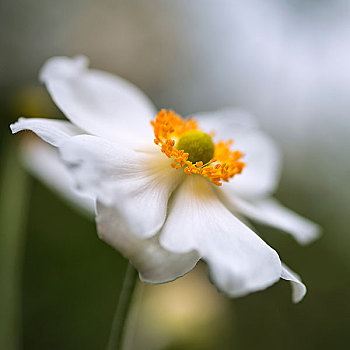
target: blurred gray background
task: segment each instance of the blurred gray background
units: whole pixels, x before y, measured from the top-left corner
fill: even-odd
[[[37,79],[38,71],[45,60],[51,56],[85,54],[90,58],[92,67],[113,72],[135,83],[154,101],[158,108],[172,108],[183,115],[230,106],[246,109],[257,117],[262,127],[279,143],[284,155],[284,166],[280,188],[276,195],[285,205],[320,224],[325,231],[321,240],[307,247],[300,247],[290,238],[275,230],[258,227],[266,241],[278,250],[283,260],[301,274],[309,289],[306,299],[299,305],[290,304],[288,284],[280,283],[266,291],[229,302],[230,315],[222,318],[221,343],[207,340],[205,345],[189,337],[160,345],[150,345],[150,349],[218,349],[330,349],[346,349],[350,324],[350,260],[349,253],[350,237],[348,232],[350,188],[348,184],[350,172],[349,156],[350,152],[350,2],[345,0],[215,0],[170,0],[86,1],[0,0],[0,38],[1,160],[16,143],[9,135],[8,124],[20,115],[60,116]],[[17,265],[19,300],[22,305],[19,315],[20,342],[25,349],[99,349],[104,347],[126,263],[121,256],[96,238],[94,224],[79,216],[59,198],[33,178],[28,178],[28,217],[22,238],[23,270]],[[204,326],[191,333],[209,331]],[[8,199],[3,193],[1,199],[5,207]]]

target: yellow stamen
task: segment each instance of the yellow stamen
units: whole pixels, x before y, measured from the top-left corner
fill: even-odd
[[[176,149],[175,144],[184,134],[190,131],[198,130],[198,126],[196,121],[192,119],[184,120],[174,112],[170,110],[161,110],[156,117],[155,121],[151,121],[154,131],[155,138],[154,141],[165,155],[172,160],[171,166],[175,169],[183,168],[184,172],[189,175],[194,174],[199,174],[207,178],[213,183],[219,186],[222,186],[222,181],[227,182],[237,174],[241,173],[246,163],[238,160],[244,156],[239,150],[233,151],[230,148],[232,144],[232,140],[226,142],[222,141],[215,144],[214,154],[213,158],[208,161],[204,164],[202,160],[195,159],[195,164],[189,160],[192,157],[182,149]],[[212,132],[210,135],[204,134],[208,137],[214,135]]]

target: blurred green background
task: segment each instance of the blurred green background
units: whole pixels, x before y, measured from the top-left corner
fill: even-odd
[[[24,170],[18,157],[18,146],[22,137],[10,135],[8,125],[20,116],[62,117],[38,82],[37,74],[44,61],[51,56],[85,54],[90,57],[92,66],[119,74],[142,88],[158,107],[172,108],[183,114],[231,106],[241,107],[255,114],[263,128],[280,144],[284,157],[284,167],[280,187],[276,195],[285,205],[320,224],[324,230],[322,238],[310,246],[301,247],[290,237],[274,229],[257,226],[264,239],[277,250],[284,261],[302,276],[308,288],[308,295],[299,305],[291,304],[289,284],[282,281],[265,291],[231,301],[218,293],[207,279],[203,263],[186,277],[167,285],[138,287],[143,290],[131,349],[347,349],[350,324],[350,240],[348,231],[350,188],[348,184],[350,169],[350,100],[347,95],[350,90],[350,2],[343,0],[298,0],[198,1],[172,0],[86,1],[0,0],[0,97],[1,101],[0,236],[0,349],[104,349],[126,266],[122,256],[97,238],[94,223]]]

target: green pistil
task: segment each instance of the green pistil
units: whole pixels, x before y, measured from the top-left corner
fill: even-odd
[[[188,160],[194,163],[202,161],[204,165],[209,162],[213,158],[214,154],[215,147],[211,137],[207,134],[201,131],[196,130],[192,130],[183,134],[178,141],[175,146],[176,149],[181,150],[189,154]]]

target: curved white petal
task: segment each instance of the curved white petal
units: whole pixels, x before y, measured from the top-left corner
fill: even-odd
[[[160,152],[144,153],[131,150],[122,145],[94,136],[83,135],[74,137],[63,145],[60,150],[62,160],[64,161],[73,177],[78,188],[82,191],[96,198],[105,205],[114,206],[120,213],[136,234],[144,238],[149,237],[157,233],[163,225],[166,215],[168,198],[184,176],[183,171],[173,169],[170,165],[170,160]]]
[[[291,270],[284,264],[282,264],[282,269],[281,278],[282,278],[291,282],[292,290],[292,299],[294,303],[297,303],[301,301],[305,295],[307,291],[306,287],[302,282],[300,278],[296,273]]]
[[[243,197],[250,198],[262,197],[274,192],[279,182],[281,167],[281,155],[277,146],[270,138],[259,129],[255,120],[252,116],[238,109],[228,109],[219,111],[204,113],[194,115],[200,126],[206,132],[214,131],[216,140],[233,140],[233,149],[237,149],[243,152],[246,156],[242,159],[246,164],[246,166],[241,174],[237,176],[228,183],[223,184],[225,188],[231,188],[234,192]]]
[[[68,203],[72,203],[76,207],[80,209],[91,218],[94,216],[95,208],[95,203],[94,199],[80,193],[76,189],[69,173],[59,157],[58,150],[42,141],[31,138],[25,140],[21,144],[20,150],[22,161],[28,171],[57,193],[67,200]]]
[[[24,130],[29,130],[37,134],[41,138],[48,143],[58,148],[61,145],[71,137],[77,135],[85,133],[80,129],[74,125],[69,122],[61,120],[48,119],[38,118],[20,118],[16,123],[10,125],[12,133],[17,133]]]
[[[131,226],[124,220],[124,215],[114,208],[105,206],[98,202],[97,211],[97,217],[96,219],[99,237],[119,251],[127,258],[128,258],[139,272],[141,281],[153,283],[160,283],[173,280],[183,275],[192,269],[200,258],[196,252],[192,252],[181,254],[173,253],[163,248],[159,243],[158,236],[145,239],[134,233]]]
[[[73,123],[92,134],[121,141],[128,142],[143,138],[153,139],[152,128],[149,123],[155,115],[154,107],[148,99],[136,86],[117,76],[101,71],[89,69],[87,57],[79,56],[74,58],[56,57],[49,59],[41,70],[40,79],[45,83],[50,94],[56,104]]]
[[[160,234],[160,242],[166,249],[179,253],[183,253],[195,250],[206,260],[209,266],[212,279],[219,289],[231,296],[242,296],[250,292],[266,288],[280,279],[281,264],[277,253],[267,245],[249,228],[229,212],[217,197],[210,183],[200,175],[192,175],[187,177],[174,194],[170,207],[168,217]]]
[[[275,227],[289,233],[301,244],[307,244],[318,238],[320,235],[321,229],[317,224],[301,216],[280,204],[278,201],[272,198],[263,199],[252,201],[247,201],[239,198],[233,195],[228,195],[224,198],[229,201],[232,209],[237,211],[249,218],[263,224]]]

